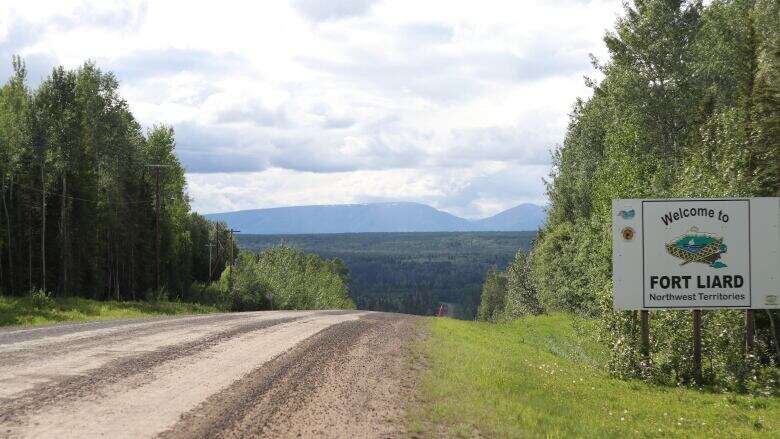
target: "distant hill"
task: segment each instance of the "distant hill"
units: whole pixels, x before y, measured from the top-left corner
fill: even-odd
[[[546,213],[543,207],[533,204],[525,203],[509,209],[490,217],[472,222],[473,231],[536,231],[546,218]]]
[[[544,220],[545,214],[542,207],[531,204],[523,204],[490,217],[473,221],[458,217],[424,204],[408,202],[299,206],[249,210],[204,215],[209,219],[226,222],[229,226],[247,234],[306,234],[384,232],[439,232],[462,231],[523,231],[536,230]]]

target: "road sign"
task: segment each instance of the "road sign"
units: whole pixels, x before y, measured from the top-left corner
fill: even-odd
[[[780,257],[777,250],[780,245],[780,198],[717,199],[635,199],[613,200],[612,210],[614,309],[697,309],[730,308],[753,309],[780,308]]]

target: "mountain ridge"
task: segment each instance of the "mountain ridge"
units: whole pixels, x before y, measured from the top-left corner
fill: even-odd
[[[425,204],[414,202],[383,202],[375,203],[294,206],[244,210],[229,212],[206,214],[205,217],[211,220],[222,221],[245,234],[300,234],[390,232],[437,232],[460,231],[521,231],[536,230],[544,220],[546,216],[542,207],[534,204],[524,203],[489,217],[475,220],[466,219],[437,209]]]

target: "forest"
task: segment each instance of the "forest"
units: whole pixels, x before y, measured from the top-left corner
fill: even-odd
[[[440,232],[436,233],[363,233],[296,235],[235,235],[241,249],[260,251],[282,244],[318,255],[323,258],[336,259],[348,267],[349,295],[359,309],[408,313],[422,315],[433,315],[443,301],[451,305],[457,317],[470,320],[474,318],[479,301],[481,285],[489,268],[505,269],[519,247],[528,250],[535,232]]]
[[[58,67],[35,89],[27,88],[25,64],[21,58],[13,57],[14,75],[0,88],[0,172],[2,213],[0,219],[0,286],[4,294],[21,296],[36,290],[59,297],[77,296],[98,299],[131,300],[173,298],[186,299],[192,281],[206,281],[223,271],[234,242],[223,224],[213,223],[190,211],[183,168],[174,154],[175,142],[173,128],[157,125],[145,132],[118,92],[119,83],[113,74],[103,72],[90,61],[73,71]],[[159,204],[159,286],[156,271],[157,229],[156,208]],[[211,262],[207,246],[214,244]],[[157,200],[158,170],[160,195]]]
[[[780,186],[780,3],[770,0],[720,0],[703,5],[700,1],[638,0],[627,6],[613,29],[604,36],[610,59],[591,61],[603,77],[599,80],[586,79],[593,96],[574,103],[564,143],[553,150],[554,169],[547,182],[548,218],[529,253],[520,252],[506,272],[490,271],[484,284],[479,315],[482,320],[498,321],[520,315],[561,310],[597,319],[600,324],[599,340],[608,346],[612,356],[607,366],[617,376],[636,377],[667,384],[693,384],[691,336],[692,318],[690,311],[651,312],[651,363],[642,362],[637,312],[612,311],[611,246],[611,199],[619,198],[716,197],[778,196]],[[745,350],[744,311],[714,310],[702,312],[703,377],[706,385],[735,390],[777,393],[780,361],[780,313],[776,310],[754,311],[756,346],[749,356]]]
[[[21,58],[13,57],[13,75],[0,89],[0,283],[0,296],[30,297],[37,308],[53,308],[53,299],[76,298],[122,301],[181,301],[215,306],[223,310],[250,310],[274,308],[354,308],[347,296],[347,267],[284,247],[270,249],[259,256],[239,254],[234,238],[224,223],[210,221],[192,211],[186,189],[185,170],[175,154],[175,133],[170,126],[156,126],[144,131],[118,92],[119,85],[114,75],[88,62],[73,71],[58,67],[35,89],[27,88],[25,64]]]

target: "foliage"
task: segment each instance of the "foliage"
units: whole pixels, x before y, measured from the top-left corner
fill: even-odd
[[[74,297],[68,298],[48,298],[46,307],[42,307],[31,297],[8,297],[0,296],[0,326],[19,325],[36,325],[66,322],[77,322],[163,315],[198,314],[217,312],[218,308],[196,304],[173,302],[136,302],[98,301]]]
[[[220,280],[220,287],[228,294],[232,310],[283,309],[354,309],[355,305],[348,296],[348,283],[349,274],[344,264],[338,260],[324,260],[313,254],[308,254],[287,246],[275,246],[267,249],[258,254],[242,251],[233,270],[229,267],[224,271]]]
[[[49,310],[54,308],[55,303],[50,294],[40,289],[30,292],[30,302],[36,310]]]
[[[349,267],[350,296],[359,309],[433,315],[443,301],[453,308],[457,317],[471,320],[475,317],[480,298],[481,287],[488,269],[493,266],[503,270],[510,263],[518,248],[528,249],[535,232],[444,232],[440,233],[369,233],[294,235],[237,235],[240,247],[257,252],[282,243],[330,259],[337,258]]]
[[[481,302],[477,314],[477,319],[481,321],[497,321],[502,315],[506,307],[507,287],[507,279],[505,275],[492,267],[487,273],[481,296]]]
[[[512,319],[528,315],[535,315],[543,313],[543,308],[540,303],[535,285],[534,286],[529,260],[525,252],[519,250],[516,254],[515,259],[506,270],[507,287],[505,311],[504,312],[504,318]]]
[[[593,96],[575,103],[564,144],[553,152],[554,169],[546,186],[551,203],[547,223],[539,233],[531,259],[534,284],[544,308],[600,316],[602,341],[610,347],[610,371],[622,377],[642,377],[669,384],[691,383],[690,312],[658,312],[651,314],[652,363],[642,365],[637,313],[612,311],[611,256],[611,199],[621,198],[777,196],[780,183],[778,175],[780,127],[780,4],[771,0],[716,0],[705,5],[697,1],[638,0],[625,4],[625,12],[604,40],[611,58],[606,62],[593,61],[604,77],[600,82],[588,80]],[[704,381],[723,388],[764,392],[774,384],[771,371],[780,363],[776,311],[755,312],[757,346],[755,359],[744,362],[742,313],[736,311],[705,311],[702,316]]]
[[[188,289],[193,281],[207,282],[211,273],[221,273],[234,242],[223,224],[215,224],[190,211],[183,168],[174,153],[175,137],[172,127],[156,126],[145,133],[118,92],[119,84],[113,73],[102,71],[90,61],[73,71],[58,67],[33,91],[26,86],[26,64],[18,57],[13,57],[14,74],[0,89],[0,256],[0,288],[11,295],[39,289],[59,297],[75,295],[99,299],[179,298],[187,300]],[[155,290],[155,233],[156,171],[149,164],[164,165],[160,170],[160,283],[164,290]],[[214,256],[209,267],[207,242],[215,244]]]
[[[567,314],[554,313],[549,315],[524,317],[508,323],[491,324],[440,318],[429,318],[429,337],[414,348],[428,366],[422,376],[418,407],[410,411],[411,436],[423,437],[735,437],[776,436],[780,427],[780,398],[707,392],[649,384],[641,381],[616,379],[600,366],[604,356],[609,355],[604,346],[590,339],[582,330],[600,323],[590,320],[579,320]]]

